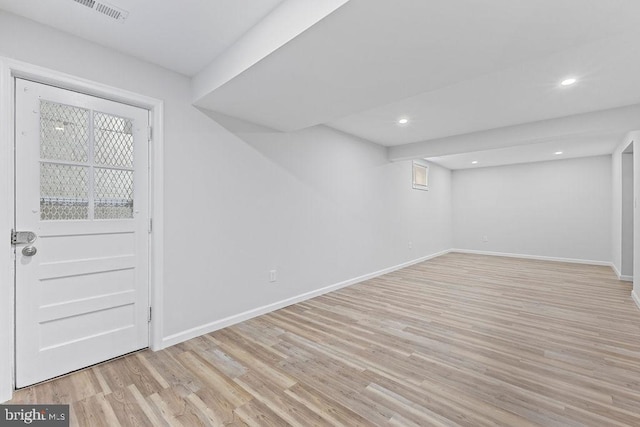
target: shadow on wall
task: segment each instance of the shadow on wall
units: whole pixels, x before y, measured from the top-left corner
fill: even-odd
[[[298,226],[303,232],[288,234],[293,244],[303,236],[326,242],[327,253],[342,260],[358,258],[360,267],[344,277],[350,277],[451,248],[451,172],[434,164],[430,171],[433,185],[429,192],[412,189],[412,161],[390,162],[387,157],[387,148],[379,145],[321,125],[292,132],[282,132],[210,111],[199,110],[206,116],[225,129],[254,150],[272,167],[256,164],[262,173],[273,175],[263,179],[253,171],[247,171],[248,176],[257,176],[256,188],[263,188],[268,195],[259,195],[271,209],[279,210],[289,218],[288,227]],[[252,167],[253,161],[245,166]]]
[[[433,180],[437,184],[432,191],[416,191],[411,188],[411,161],[389,162],[385,147],[334,130],[325,126],[316,126],[294,132],[282,132],[209,111],[199,110],[203,115],[234,136],[223,143],[243,145],[265,161],[260,161],[249,155],[247,161],[232,166],[247,169],[239,178],[245,186],[249,179],[253,186],[245,191],[252,200],[253,213],[262,225],[257,232],[270,235],[264,250],[272,256],[275,251],[269,242],[277,242],[281,256],[273,256],[273,265],[281,265],[283,284],[287,279],[284,270],[299,272],[288,276],[311,284],[305,290],[359,276],[451,248],[450,218],[451,214],[450,189],[451,171],[434,167],[440,179]],[[310,272],[314,279],[307,279]]]
[[[341,194],[352,203],[354,197],[361,197],[372,190],[371,176],[380,174],[384,175],[384,168],[402,168],[406,162],[391,163],[387,158],[386,148],[379,145],[325,126],[320,125],[293,132],[283,132],[219,113],[197,108],[204,114],[259,152],[265,159],[283,169],[294,178],[324,197],[332,199]]]

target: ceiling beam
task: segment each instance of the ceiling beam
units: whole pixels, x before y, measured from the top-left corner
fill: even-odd
[[[388,160],[395,161],[429,157],[435,157],[503,148],[521,145],[540,143],[560,139],[586,137],[591,135],[606,134],[616,132],[624,133],[640,128],[640,104],[547,120],[447,137],[388,147]]]
[[[308,29],[349,1],[347,0],[285,0],[263,19],[246,33],[235,43],[201,71],[193,77],[191,83],[192,99],[195,105],[207,109],[207,98],[211,96],[215,90],[254,65]]]

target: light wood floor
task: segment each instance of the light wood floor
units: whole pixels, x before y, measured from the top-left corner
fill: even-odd
[[[460,254],[449,254],[189,341],[159,352],[141,352],[15,393],[14,403],[71,403],[72,425],[203,425],[310,426],[314,425],[475,426],[640,426],[640,312],[630,298],[631,284],[616,280],[611,268]]]

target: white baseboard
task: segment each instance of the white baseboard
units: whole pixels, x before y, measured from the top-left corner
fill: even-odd
[[[165,337],[162,341],[162,349],[179,343],[250,319],[311,298],[371,279],[448,253],[451,250],[445,250],[440,252],[421,257],[413,260],[364,275],[308,292],[270,304],[250,310],[193,328]]]
[[[517,258],[538,260],[558,262],[574,263],[581,264],[596,265],[613,267],[615,269],[612,263],[608,261],[589,260],[568,258],[554,257],[520,254],[497,252],[475,250],[463,249],[453,249],[449,252],[458,253],[462,253],[495,256]]]
[[[640,310],[640,298],[636,292],[634,291],[632,291],[631,294],[632,298]]]
[[[616,265],[612,262],[611,265],[611,267],[614,271],[619,279],[622,277],[622,276]]]
[[[611,266],[618,278],[618,279],[622,281],[633,282],[633,276],[623,275],[622,275],[618,269],[615,264],[611,263]]]

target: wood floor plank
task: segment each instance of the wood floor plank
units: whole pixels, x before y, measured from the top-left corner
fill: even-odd
[[[289,425],[286,421],[281,418],[267,406],[258,400],[251,400],[235,410],[235,412],[241,421],[252,427],[280,427]]]
[[[236,406],[240,406],[252,399],[252,396],[248,393],[208,362],[193,352],[189,351],[179,356],[185,368],[189,370],[194,374],[199,375],[203,380],[207,386],[220,391],[224,398],[232,404]]]
[[[609,267],[452,253],[273,312],[157,352],[142,351],[16,392],[11,403],[70,403],[73,426],[287,426],[530,426],[640,426],[640,311],[630,298],[631,284],[619,281]]]
[[[136,399],[129,388],[125,387],[105,396],[105,398],[112,409],[118,420],[121,425],[144,426],[154,427],[154,425]]]
[[[291,397],[316,413],[334,425],[369,426],[373,424],[335,400],[330,396],[325,394],[302,383],[299,383],[284,391]]]
[[[228,425],[239,422],[238,418],[234,412],[237,406],[228,401],[218,390],[211,388],[203,388],[190,397],[196,406],[201,407],[201,404],[207,408],[207,413],[211,412],[211,418],[216,419],[215,425]]]
[[[148,400],[139,392],[135,385],[132,384],[128,386],[129,391],[135,402],[139,406],[140,410],[144,413],[153,426],[165,426],[169,424],[157,416],[150,405]]]
[[[305,406],[301,405],[289,395],[285,391],[269,381],[265,377],[261,377],[257,372],[250,372],[238,378],[235,381],[273,411],[277,415],[291,425],[320,426],[330,425],[325,419]]]

